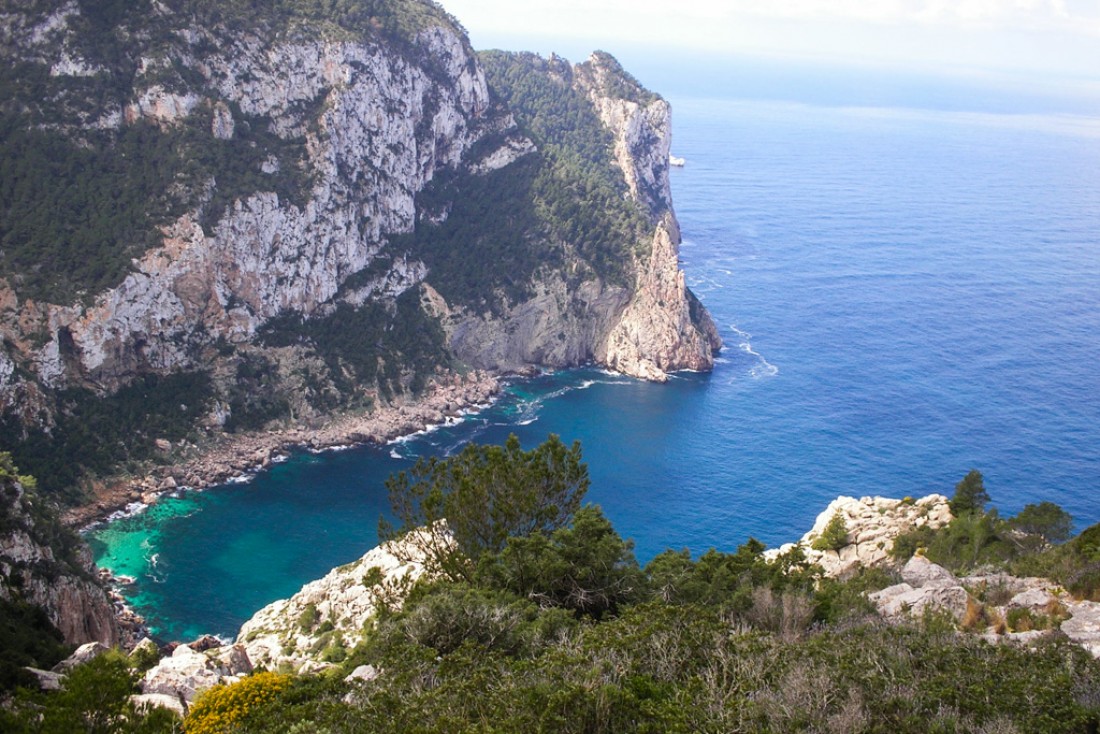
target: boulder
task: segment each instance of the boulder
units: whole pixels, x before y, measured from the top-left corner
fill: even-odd
[[[1060,629],[1069,639],[1081,645],[1096,657],[1100,657],[1100,603],[1088,601],[1070,603],[1067,608],[1072,617],[1062,622]]]
[[[889,621],[898,622],[914,617],[919,617],[927,610],[948,612],[955,620],[962,619],[967,611],[969,600],[969,593],[960,586],[935,585],[917,589],[906,583],[901,583],[868,595],[869,600],[874,603],[880,614]]]
[[[139,711],[146,710],[155,707],[165,708],[174,712],[182,718],[187,715],[187,705],[179,696],[156,693],[149,694],[140,694],[131,696],[131,700]]]
[[[367,682],[372,681],[378,677],[379,671],[372,665],[360,665],[344,678],[346,682],[358,681]]]
[[[1007,609],[1026,609],[1029,611],[1045,614],[1057,600],[1055,596],[1045,589],[1030,589],[1014,595],[1007,605]]]
[[[108,651],[110,648],[98,642],[89,642],[79,647],[67,658],[54,666],[53,671],[61,673],[66,672],[79,665],[86,663]]]
[[[46,691],[55,691],[61,689],[61,682],[62,674],[54,671],[48,671],[31,667],[25,667],[25,669],[36,677],[40,689]]]
[[[216,658],[228,671],[231,676],[245,676],[253,673],[253,666],[245,648],[242,644],[233,644],[212,651]]]
[[[937,586],[959,586],[960,582],[950,571],[932,562],[923,556],[918,554],[912,557],[901,570],[902,579],[907,583],[916,588],[932,587]]]
[[[198,693],[217,684],[227,682],[234,674],[229,663],[219,657],[219,653],[226,655],[220,649],[203,652],[198,652],[186,645],[180,645],[173,650],[171,656],[161,659],[156,666],[146,672],[141,684],[142,692],[146,694],[161,694],[178,697],[189,703],[193,701]]]
[[[140,640],[129,653],[129,657],[133,659],[140,656],[148,656],[153,655],[160,656],[160,649],[152,639],[145,637]]]
[[[219,639],[211,635],[205,635],[187,645],[189,647],[198,652],[203,652],[211,649],[220,647],[222,644]]]

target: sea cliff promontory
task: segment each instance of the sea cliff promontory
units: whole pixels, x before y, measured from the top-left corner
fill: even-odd
[[[686,286],[677,261],[679,234],[668,186],[670,107],[602,52],[579,64],[527,54],[475,53],[457,21],[428,0],[343,3],[327,10],[311,3],[278,3],[259,10],[246,3],[197,0],[142,1],[140,13],[94,3],[2,3],[2,31],[5,194],[0,201],[0,446],[51,495],[79,504],[98,479],[128,466],[142,492],[149,469],[176,457],[163,446],[220,446],[222,436],[236,437],[319,427],[344,414],[362,415],[431,398],[433,388],[475,370],[494,374],[593,363],[655,381],[678,369],[708,370],[721,343],[710,316]]]

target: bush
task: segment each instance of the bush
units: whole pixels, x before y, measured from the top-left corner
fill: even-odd
[[[248,731],[256,712],[266,705],[274,703],[291,685],[291,676],[270,672],[258,672],[232,685],[218,685],[202,693],[192,706],[183,723],[183,729],[186,734],[220,734],[224,732],[240,730]]]
[[[1050,543],[1063,543],[1071,537],[1073,521],[1071,515],[1056,504],[1048,501],[1044,501],[1037,504],[1027,504],[1016,517],[1012,518],[1009,522],[1012,527],[1025,533],[1040,536]]]
[[[832,516],[819,537],[815,539],[811,545],[812,549],[820,551],[838,551],[848,544],[848,529],[845,520],[839,511]]]
[[[569,609],[577,615],[600,619],[606,614],[615,614],[622,606],[643,597],[644,580],[633,553],[633,542],[622,540],[597,506],[587,506],[577,512],[570,527],[558,529],[548,536],[538,531],[524,537],[510,537],[500,553],[486,556],[479,567],[479,578],[543,605]]]
[[[981,473],[973,468],[956,486],[954,496],[949,502],[950,509],[955,516],[973,512],[981,512],[986,504],[990,501],[990,497],[984,486],[984,481]]]
[[[504,446],[467,445],[459,454],[443,459],[420,459],[410,472],[401,472],[386,481],[393,513],[402,522],[398,529],[385,520],[380,520],[379,537],[386,540],[415,529],[435,526],[442,519],[453,536],[458,553],[450,547],[435,543],[429,548],[430,562],[454,579],[470,579],[476,563],[483,554],[502,551],[509,538],[556,531],[570,522],[589,486],[587,466],[581,462],[580,444],[576,442],[568,449],[555,434],[535,449],[523,451],[516,435],[511,435]]]

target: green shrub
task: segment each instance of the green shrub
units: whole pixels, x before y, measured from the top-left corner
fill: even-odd
[[[848,545],[848,530],[846,522],[840,512],[836,512],[829,520],[819,537],[814,540],[811,546],[814,550],[823,551],[837,551]]]
[[[303,634],[307,634],[313,629],[317,622],[318,614],[317,608],[315,604],[309,603],[303,610],[299,616],[298,621],[298,626]]]

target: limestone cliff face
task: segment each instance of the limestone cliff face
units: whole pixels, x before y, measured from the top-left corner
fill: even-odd
[[[286,139],[303,137],[313,184],[303,205],[283,199],[262,189],[238,199],[224,212],[189,211],[164,228],[163,245],[145,253],[121,284],[97,296],[91,304],[23,304],[5,320],[13,343],[20,344],[41,381],[50,388],[89,383],[109,392],[142,372],[193,368],[201,357],[203,347],[220,337],[234,344],[250,341],[259,326],[282,311],[311,315],[331,300],[346,278],[371,264],[387,236],[412,228],[416,195],[440,168],[457,166],[472,142],[511,123],[506,117],[490,117],[485,80],[462,37],[451,28],[433,27],[414,36],[415,47],[433,68],[407,60],[381,41],[265,39],[224,29],[179,27],[179,38],[164,51],[137,59],[139,70],[178,65],[200,78],[187,92],[170,92],[139,73],[129,104],[89,123],[96,127],[119,127],[147,120],[173,126],[197,109],[212,110],[211,136],[231,139],[240,118],[269,120],[273,133]],[[75,4],[41,19],[27,34],[34,42],[23,53],[52,58],[51,74],[85,74],[66,54]],[[10,323],[29,321],[49,336],[45,345],[31,350]],[[0,389],[13,383],[7,357],[0,365]],[[201,214],[217,220],[209,232],[198,224]],[[289,165],[276,159],[269,166]]]
[[[653,226],[652,243],[645,254],[634,256],[628,268],[633,280],[629,288],[589,281],[570,292],[561,273],[554,273],[540,282],[535,297],[511,309],[502,319],[464,315],[454,319],[448,329],[456,353],[481,366],[512,369],[525,364],[568,366],[589,360],[631,376],[657,381],[666,381],[668,372],[686,370],[710,370],[723,343],[709,314],[687,287],[678,261],[680,230],[673,209],[669,180],[669,153],[671,141],[671,109],[668,102],[642,89],[609,55],[597,51],[586,62],[570,67],[555,56],[548,63],[548,72],[586,96],[613,140],[613,162],[623,174],[630,198],[644,211]]]
[[[414,253],[393,244],[425,221],[447,221],[448,209],[432,210],[421,199],[436,178],[488,175],[539,154],[506,107],[491,96],[484,72],[461,30],[430,2],[394,0],[395,18],[420,18],[393,31],[385,17],[351,29],[319,18],[243,21],[216,13],[200,24],[193,13],[208,2],[151,2],[147,16],[109,20],[123,51],[95,43],[91,10],[73,1],[50,10],[11,1],[3,3],[2,61],[36,70],[61,101],[52,107],[28,98],[6,112],[43,120],[79,147],[138,129],[156,129],[168,140],[191,140],[188,156],[202,156],[194,136],[237,152],[233,172],[213,165],[204,181],[189,181],[186,159],[165,196],[187,204],[160,225],[155,245],[135,253],[128,274],[107,288],[67,298],[28,295],[19,272],[0,275],[0,411],[47,430],[58,412],[47,396],[74,386],[108,396],[144,375],[199,371],[212,375],[214,395],[206,401],[207,425],[216,428],[233,419],[233,393],[278,392],[283,417],[310,418],[347,403],[368,403],[453,363],[500,370],[595,363],[646,379],[663,380],[673,369],[709,370],[721,342],[707,312],[686,287],[677,260],[679,234],[668,186],[669,105],[641,88],[605,53],[566,70],[566,82],[585,95],[615,143],[607,155],[621,171],[629,196],[650,221],[653,234],[622,264],[626,277],[616,281],[574,274],[586,267],[571,241],[551,243],[565,254],[561,268],[538,270],[524,293],[493,312],[442,299],[440,276]],[[407,316],[397,302],[411,290],[418,309],[443,326],[444,348],[424,364],[402,364],[411,351],[377,349]],[[350,367],[343,353],[320,355],[309,324],[370,308],[378,334],[341,349],[369,353]],[[99,81],[123,90],[118,96],[76,104],[71,91]],[[269,343],[262,338],[272,324],[305,324]]]
[[[44,609],[52,623],[61,631],[67,644],[80,644],[95,641],[108,645],[118,644],[119,630],[113,607],[103,588],[93,580],[93,567],[86,548],[75,545],[68,557],[61,557],[51,544],[50,533],[32,511],[31,499],[18,482],[6,483],[0,479],[0,577],[0,597],[10,600],[21,599]]]

